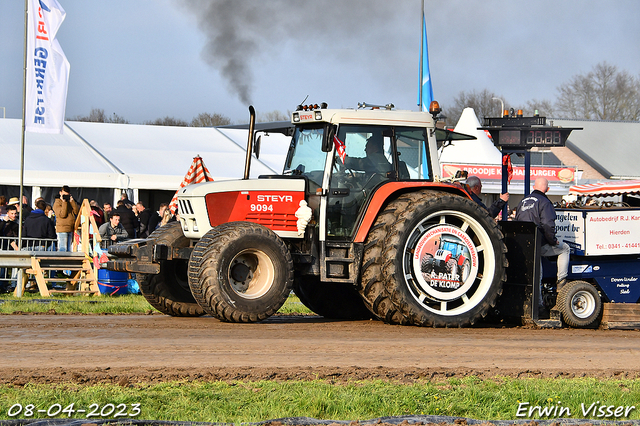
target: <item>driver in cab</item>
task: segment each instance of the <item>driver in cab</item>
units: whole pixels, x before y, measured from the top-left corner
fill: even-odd
[[[384,154],[383,149],[383,137],[381,133],[377,134],[374,134],[367,139],[365,149],[366,157],[354,157],[346,156],[344,164],[348,168],[355,170],[363,171],[367,173],[380,173],[385,174],[393,170],[393,168]]]

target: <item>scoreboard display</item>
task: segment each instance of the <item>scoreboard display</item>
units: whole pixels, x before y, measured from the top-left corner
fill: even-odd
[[[543,147],[564,146],[567,138],[570,132],[563,132],[564,129],[545,129],[535,130],[521,129],[517,130],[507,129],[499,129],[497,132],[497,146],[538,147]],[[495,143],[496,138],[491,131],[490,132]]]
[[[515,149],[527,149],[535,147],[556,147],[565,146],[567,140],[572,130],[581,130],[581,128],[569,128],[546,126],[546,117],[523,117],[485,118],[485,126],[480,128],[489,132],[496,146]]]

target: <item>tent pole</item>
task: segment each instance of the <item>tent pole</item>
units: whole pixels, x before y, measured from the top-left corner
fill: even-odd
[[[22,117],[20,167],[20,190],[18,206],[18,248],[21,249],[22,245],[22,232],[23,212],[22,203],[24,187],[24,161],[25,139],[26,127],[25,123],[26,111],[26,96],[27,62],[28,12],[28,0],[25,0],[24,39],[24,43],[23,54],[24,58],[23,69],[23,94]],[[21,280],[22,276],[19,274],[20,281],[16,287],[16,296],[21,298],[23,289]]]

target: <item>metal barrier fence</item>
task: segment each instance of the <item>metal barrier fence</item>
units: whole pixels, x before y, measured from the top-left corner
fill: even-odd
[[[0,293],[8,291],[16,285],[18,274],[18,268],[10,261],[10,257],[15,257],[6,255],[10,253],[16,254],[16,250],[18,247],[18,237],[0,237]],[[22,251],[57,251],[57,239],[48,239],[32,238],[22,237]],[[100,242],[100,249],[106,252],[110,246],[117,243],[111,240],[104,240]],[[91,239],[90,242],[93,248],[93,242]]]
[[[22,237],[22,250],[29,251],[57,251],[57,239],[33,238]],[[18,242],[18,237],[0,237],[0,250],[15,250]]]
[[[17,276],[18,268],[5,267],[7,266],[2,263],[2,252],[15,251],[18,246],[18,237],[0,237],[0,291],[6,290],[11,286],[15,286]],[[32,238],[22,237],[22,251],[57,251],[57,239],[50,239]]]

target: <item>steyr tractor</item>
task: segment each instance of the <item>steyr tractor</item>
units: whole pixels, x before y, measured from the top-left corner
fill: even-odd
[[[437,143],[467,136],[435,128],[439,107],[435,101],[428,112],[397,111],[391,106],[359,105],[359,109],[329,109],[324,105],[299,107],[292,115],[288,131],[292,139],[282,173],[249,179],[251,156],[259,150],[254,111],[252,107],[244,179],[232,181],[217,181],[186,186],[178,195],[179,221],[161,227],[147,239],[129,241],[110,247],[108,269],[135,273],[144,297],[159,311],[173,316],[211,315],[223,321],[244,323],[264,320],[278,311],[293,289],[304,305],[327,318],[377,318],[389,323],[425,326],[468,326],[486,315],[501,293],[507,264],[502,234],[484,209],[473,201],[458,182],[441,182]]]

